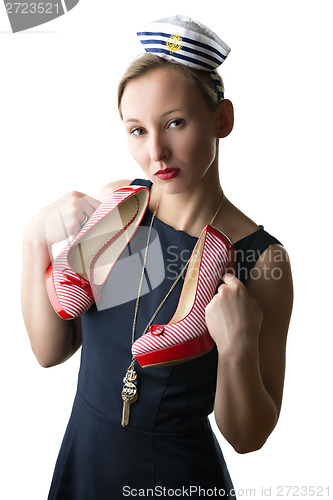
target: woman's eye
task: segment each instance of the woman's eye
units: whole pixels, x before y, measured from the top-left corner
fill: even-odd
[[[137,127],[139,128],[132,129],[130,132],[131,135],[141,136],[142,135],[145,133],[144,129]]]
[[[174,128],[179,127],[184,124],[185,121],[182,119],[174,119],[176,120],[172,120],[169,124],[169,128]]]

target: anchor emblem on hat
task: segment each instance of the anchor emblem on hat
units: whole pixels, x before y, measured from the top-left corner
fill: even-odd
[[[170,52],[171,55],[173,52],[181,50],[181,49],[183,46],[182,39],[179,34],[180,33],[175,33],[173,36],[172,34],[168,40],[167,39],[166,45]]]

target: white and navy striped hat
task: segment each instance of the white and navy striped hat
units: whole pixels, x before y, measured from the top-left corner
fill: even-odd
[[[142,28],[137,34],[146,51],[157,55],[163,58],[175,61],[196,69],[201,70],[208,71],[215,83],[217,88],[219,99],[223,99],[223,89],[221,80],[218,74],[215,70],[222,64],[231,50],[217,35],[204,25],[187,17],[178,15],[149,23]]]

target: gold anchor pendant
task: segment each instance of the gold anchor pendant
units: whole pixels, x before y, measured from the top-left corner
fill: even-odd
[[[122,419],[121,424],[123,427],[128,425],[129,420],[130,408],[130,404],[136,401],[138,397],[137,388],[136,383],[137,375],[132,366],[127,371],[124,380],[124,385],[121,394],[123,401],[123,406]]]

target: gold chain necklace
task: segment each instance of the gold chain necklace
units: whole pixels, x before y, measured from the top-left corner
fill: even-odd
[[[130,405],[136,401],[138,397],[137,384],[137,374],[134,368],[136,359],[135,359],[134,355],[123,380],[124,383],[121,395],[123,402],[122,420],[121,424],[123,427],[128,425],[130,410]],[[145,251],[137,297],[132,328],[132,336],[131,343],[133,347],[135,337],[135,331],[141,293],[143,284],[144,274],[146,267],[149,246],[153,223],[162,197],[162,194],[156,205],[149,227]],[[150,326],[167,299],[177,284],[187,268],[190,261],[189,259],[178,275],[167,293],[159,305],[143,331],[142,335],[146,334]],[[224,193],[222,193],[222,199],[215,213],[209,223],[211,225],[214,221],[224,201]]]

